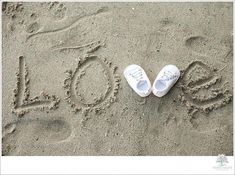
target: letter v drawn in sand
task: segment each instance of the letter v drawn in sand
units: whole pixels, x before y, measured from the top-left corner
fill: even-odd
[[[14,96],[13,97],[13,107],[12,112],[18,115],[19,116],[23,116],[23,115],[31,110],[40,110],[49,109],[47,110],[56,109],[58,106],[58,102],[59,104],[60,99],[54,95],[49,95],[45,93],[43,93],[39,96],[33,97],[35,98],[30,98],[30,92],[29,87],[30,81],[28,77],[28,69],[25,62],[25,58],[21,55],[19,58],[19,69],[17,73],[16,74],[17,80],[16,87],[13,92]]]
[[[222,84],[222,76],[218,75],[218,73],[217,69],[212,69],[206,64],[200,61],[193,61],[184,71],[180,86],[183,93],[179,95],[179,99],[186,104],[188,111],[189,115],[193,116],[196,112],[201,111],[207,113],[214,110],[222,107],[229,103],[232,99],[232,95],[228,89],[226,89],[225,85],[226,83]]]

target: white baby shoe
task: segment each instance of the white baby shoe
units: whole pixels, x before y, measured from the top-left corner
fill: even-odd
[[[161,97],[167,94],[167,93],[177,81],[179,79],[180,75],[180,71],[176,66],[172,65],[166,65],[166,66],[162,68],[162,69],[157,76],[153,84],[152,89],[154,95],[158,97]]]
[[[131,87],[139,96],[144,97],[148,96],[151,92],[151,85],[150,81],[145,72],[140,66],[133,64],[125,68],[124,73],[123,73],[128,83]]]

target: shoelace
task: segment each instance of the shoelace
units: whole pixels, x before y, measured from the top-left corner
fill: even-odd
[[[141,69],[137,68],[136,68],[132,70],[131,71],[129,74],[138,81],[142,79],[143,77],[143,75]]]
[[[166,73],[165,71],[163,75],[160,79],[164,81],[168,81],[173,79],[176,78],[176,75],[171,72],[167,71]]]

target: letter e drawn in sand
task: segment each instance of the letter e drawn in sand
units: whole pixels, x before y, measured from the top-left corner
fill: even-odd
[[[218,73],[217,69],[212,69],[206,64],[200,61],[193,61],[183,72],[183,76],[181,82],[182,94],[178,97],[182,102],[186,104],[188,110],[188,114],[192,116],[199,111],[207,113],[214,110],[222,107],[229,103],[232,99],[232,95],[229,90],[225,88],[225,84],[222,84],[222,77],[216,73]]]
[[[12,112],[18,115],[19,117],[23,115],[31,110],[42,110],[49,109],[47,110],[56,109],[58,106],[58,102],[59,104],[60,99],[54,95],[49,95],[43,92],[42,94],[33,98],[30,98],[30,92],[29,87],[30,81],[28,77],[28,69],[25,62],[25,58],[21,55],[19,58],[19,68],[17,73],[16,74],[17,80],[16,87],[13,91],[13,107]]]
[[[87,112],[94,111],[97,115],[103,112],[105,108],[108,108],[116,100],[116,96],[118,92],[120,81],[120,77],[116,73],[117,67],[112,65],[106,58],[100,58],[93,55],[89,55],[79,59],[77,67],[74,71],[70,70],[66,71],[68,77],[64,81],[64,88],[66,92],[66,99],[73,109],[75,113],[82,109],[82,113],[86,115]],[[87,78],[88,85],[83,86],[83,82],[86,76]]]

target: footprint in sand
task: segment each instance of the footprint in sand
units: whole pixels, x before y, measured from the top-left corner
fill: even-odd
[[[205,53],[206,50],[209,50],[208,39],[204,37],[200,36],[193,36],[189,37],[187,40],[186,38],[185,45],[190,48],[196,52],[201,53]]]
[[[212,69],[207,65],[200,61],[194,61],[184,70],[180,85],[183,93],[179,95],[179,99],[186,104],[189,114],[193,116],[196,112],[201,111],[207,113],[214,110],[222,107],[231,102],[232,98],[232,94],[227,90],[222,82],[222,77],[216,73],[219,72],[215,69]]]
[[[19,13],[23,11],[24,8],[22,3],[16,2],[3,2],[2,5],[2,9],[3,13],[7,15],[8,16],[10,16],[14,19]]]
[[[51,10],[53,11],[54,8],[57,9],[53,12],[54,16],[54,17],[50,18],[46,17],[47,18],[41,17],[40,20],[40,29],[34,32],[30,33],[26,36],[26,40],[28,41],[32,38],[39,35],[45,35],[54,34],[65,31],[70,33],[68,41],[69,42],[74,39],[77,43],[78,38],[77,40],[76,36],[79,35],[86,35],[90,32],[89,30],[93,29],[95,33],[98,30],[94,30],[94,26],[100,21],[95,19],[98,17],[102,14],[103,14],[108,11],[107,10],[106,8],[101,8],[94,12],[77,14],[78,15],[69,16],[65,15],[66,6],[65,8],[63,4],[52,5]],[[59,19],[60,20],[54,20],[55,17]],[[99,27],[104,28],[102,24],[101,26]],[[74,34],[74,29],[76,34],[75,36]],[[78,31],[82,32],[83,33],[79,33]],[[68,45],[72,46],[71,44]]]
[[[67,10],[66,6],[62,3],[58,2],[50,2],[49,5],[49,9],[51,13],[51,14],[55,20],[60,20],[64,18]]]
[[[14,123],[7,124],[4,128],[3,131],[2,146],[3,144],[2,154],[5,155],[14,155],[18,153],[21,149],[24,149],[24,147],[29,145],[29,143],[35,143],[31,145],[40,144],[54,144],[66,141],[70,136],[71,136],[72,132],[70,124],[60,119],[51,120],[47,119],[43,120],[39,120],[20,120]]]
[[[202,36],[198,35],[196,36],[191,36],[187,38],[186,38],[185,42],[185,46],[191,50],[195,53],[201,55],[219,56],[218,55],[224,56],[231,50],[230,46],[223,42],[223,38],[221,41],[206,37],[207,36]]]
[[[64,86],[66,93],[66,98],[69,103],[74,110],[76,112],[82,109],[85,113],[89,111],[93,110],[97,113],[99,113],[103,110],[111,105],[115,101],[117,93],[118,93],[120,77],[115,73],[117,67],[113,67],[111,62],[108,62],[107,59],[100,58],[96,56],[86,56],[85,58],[81,58],[74,72],[71,70],[67,71],[68,76],[64,82]]]
[[[49,3],[48,4],[48,8],[50,12],[51,17],[52,15],[53,20],[60,20],[64,18],[67,9],[64,5],[63,3],[55,2],[51,2]],[[26,29],[25,29],[28,34],[31,35],[34,33],[42,29],[40,28],[43,27],[40,23],[39,16],[39,14],[33,13],[30,15],[29,21],[28,19],[28,24],[26,25]]]
[[[24,4],[19,2],[3,2],[2,4],[2,8],[3,16],[6,16],[8,19],[7,28],[10,33],[10,35],[12,35],[11,32],[14,32],[16,29],[21,28],[24,23]]]

